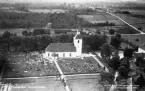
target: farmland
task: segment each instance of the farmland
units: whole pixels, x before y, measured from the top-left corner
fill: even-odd
[[[107,21],[111,23],[115,23],[117,25],[121,25],[125,24],[116,18],[108,14],[103,13],[101,14],[102,13],[98,14],[98,13],[94,15],[78,15],[78,17],[82,18],[87,21],[89,22],[100,23],[107,22]]]
[[[144,27],[145,23],[145,19],[140,18],[132,17],[128,15],[122,14],[114,14],[118,16],[130,24],[136,27],[137,28],[141,27],[143,32],[144,30],[145,32],[145,25]]]

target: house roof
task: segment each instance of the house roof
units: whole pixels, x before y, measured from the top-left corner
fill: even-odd
[[[51,43],[45,50],[49,52],[76,52],[76,48],[75,48],[73,43]]]

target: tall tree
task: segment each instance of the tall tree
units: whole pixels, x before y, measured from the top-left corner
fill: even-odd
[[[106,43],[102,46],[101,50],[101,54],[102,58],[106,59],[106,60],[110,59],[111,56],[113,51],[115,51],[115,48],[112,46]]]

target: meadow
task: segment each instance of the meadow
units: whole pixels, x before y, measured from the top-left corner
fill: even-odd
[[[38,13],[65,13],[66,11],[67,10],[57,9],[29,9],[29,12]]]

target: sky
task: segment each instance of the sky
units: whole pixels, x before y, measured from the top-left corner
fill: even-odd
[[[90,2],[103,1],[109,2],[122,1],[145,1],[145,0],[0,0],[0,2],[4,1],[8,1],[21,2],[49,2],[47,3],[51,2],[49,3],[54,2],[64,2],[68,3],[75,2],[85,3],[86,2]]]
[[[43,2],[87,2],[90,1],[88,2],[101,1],[137,1],[135,0],[17,0],[20,1],[29,1],[40,2],[38,1]]]

